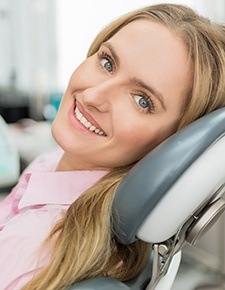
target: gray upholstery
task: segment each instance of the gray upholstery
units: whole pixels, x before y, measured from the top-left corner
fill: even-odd
[[[169,138],[135,165],[118,187],[116,193],[113,206],[114,226],[117,237],[121,243],[126,244],[132,243],[137,239],[136,234],[138,229],[147,216],[176,181],[195,160],[210,146],[219,138],[224,135],[225,129],[225,109],[220,109],[199,119],[179,132]]]
[[[121,290],[145,290],[150,280],[150,274],[152,271],[152,256],[149,256],[149,259],[145,267],[141,273],[132,279],[129,280],[123,283],[117,280],[111,278],[101,277],[93,278],[76,284],[67,290]]]
[[[130,288],[123,283],[122,283],[117,280],[110,278],[102,277],[98,277],[100,278],[93,278],[86,281],[81,281],[83,282],[78,283],[67,290],[94,290],[92,289],[101,290],[129,290]]]

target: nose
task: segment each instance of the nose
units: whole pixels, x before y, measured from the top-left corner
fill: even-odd
[[[117,95],[118,95],[119,87],[118,83],[116,81],[112,80],[107,80],[92,86],[88,88],[83,91],[83,103],[87,109],[92,110],[96,110],[100,112],[106,112],[110,111],[112,104],[112,99],[114,102]]]

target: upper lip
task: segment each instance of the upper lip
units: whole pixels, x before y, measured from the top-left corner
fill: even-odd
[[[87,120],[88,121],[97,128],[103,131],[104,133],[104,131],[94,118],[88,113],[80,102],[76,100],[75,103],[75,107],[77,106],[79,110],[82,114]]]

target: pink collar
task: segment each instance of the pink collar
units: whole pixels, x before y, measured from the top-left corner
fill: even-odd
[[[76,200],[78,196],[93,185],[102,177],[108,172],[106,171],[69,171],[67,172],[46,172],[39,173],[25,174],[27,179],[28,183],[26,190],[19,203],[18,208],[21,209],[24,207],[36,205],[56,204],[65,205],[69,205]]]

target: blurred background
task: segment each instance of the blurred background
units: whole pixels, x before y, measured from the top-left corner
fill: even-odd
[[[106,1],[100,0],[84,0],[80,1],[70,0],[0,0],[0,105],[0,113],[6,118],[8,122],[14,122],[21,117],[31,117],[36,120],[42,120],[43,118],[50,118],[51,112],[49,107],[45,107],[50,101],[54,101],[61,96],[65,89],[70,76],[75,69],[85,57],[89,46],[97,33],[109,22],[118,16],[133,9],[149,4],[158,3],[163,1],[139,0],[110,0]],[[170,2],[186,4],[200,12],[202,14],[214,20],[223,22],[225,18],[225,0],[203,0],[165,1],[162,2]],[[17,107],[17,110],[12,111],[8,111],[9,107],[13,107]]]
[[[150,4],[165,2],[186,4],[205,16],[218,22],[225,23],[225,0],[185,0],[181,1],[125,0],[84,0],[80,1],[68,0],[0,0],[0,116],[2,116],[2,124],[0,119],[0,187],[1,197],[5,196],[16,181],[3,184],[3,173],[11,169],[1,167],[1,160],[14,156],[9,151],[9,144],[18,151],[18,156],[12,157],[20,160],[15,169],[22,171],[24,167],[40,153],[50,150],[56,146],[51,136],[51,123],[57,111],[58,106],[71,74],[78,65],[85,59],[88,48],[95,36],[106,24],[126,12]],[[173,290],[225,289],[224,285],[225,261],[224,255],[225,249],[224,218],[219,222],[196,247],[185,247],[182,263]],[[14,164],[10,160],[9,165]]]

